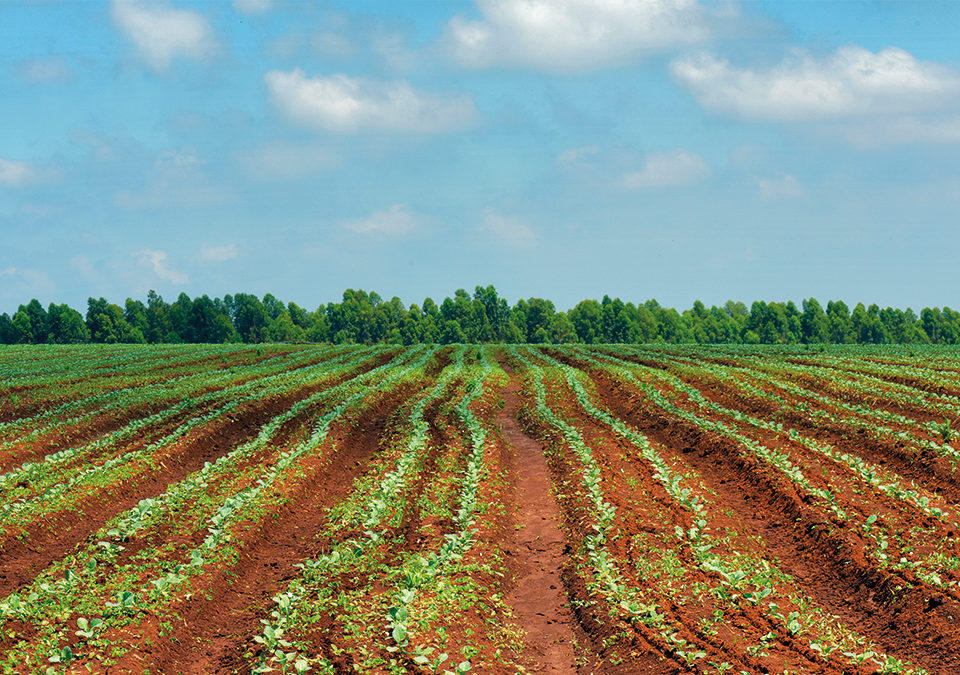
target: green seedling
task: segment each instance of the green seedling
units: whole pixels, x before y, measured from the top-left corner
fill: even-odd
[[[77,625],[78,629],[75,634],[88,640],[93,637],[97,630],[104,625],[104,621],[99,618],[94,618],[93,620],[89,620],[84,617],[80,617],[77,621]]]
[[[130,614],[135,614],[137,598],[136,594],[130,591],[122,591],[117,594],[116,598],[116,602],[107,602],[106,606],[110,608],[117,608],[121,613]]]
[[[78,657],[72,652],[71,647],[67,646],[51,655],[48,660],[52,663],[61,664],[68,664],[75,660]],[[52,671],[52,669],[48,669],[48,673]]]

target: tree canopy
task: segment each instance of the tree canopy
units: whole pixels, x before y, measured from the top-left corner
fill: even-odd
[[[44,306],[34,298],[12,315],[0,314],[0,344],[316,342],[371,344],[466,343],[660,343],[837,344],[960,344],[960,313],[949,308],[924,308],[918,316],[913,311],[858,304],[852,310],[843,301],[828,301],[825,309],[815,298],[805,299],[799,309],[794,302],[753,302],[749,308],[742,302],[729,301],[722,307],[706,307],[700,300],[683,312],[663,307],[654,299],[637,304],[617,298],[585,299],[568,311],[558,311],[551,300],[540,298],[520,299],[512,306],[491,286],[477,286],[472,295],[461,288],[438,304],[428,296],[422,303],[405,306],[397,296],[386,301],[375,292],[346,289],[340,302],[331,302],[309,311],[292,302],[285,303],[269,293],[262,298],[244,293],[212,299],[206,295],[192,299],[183,292],[170,304],[151,289],[145,302],[128,298],[122,307],[101,298],[89,298],[85,316],[64,304]]]

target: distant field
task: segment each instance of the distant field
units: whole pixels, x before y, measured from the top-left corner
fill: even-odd
[[[4,673],[518,673],[960,673],[960,452],[952,448],[960,425],[960,348],[768,348],[680,346],[163,346],[0,347],[0,667]],[[521,536],[541,519],[529,507],[530,462],[538,459],[558,512],[560,547],[552,557]],[[536,567],[562,600],[517,600],[520,580]],[[530,443],[524,451],[505,430],[515,419]],[[571,636],[551,639],[547,623]]]

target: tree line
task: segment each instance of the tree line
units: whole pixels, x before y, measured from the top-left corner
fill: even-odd
[[[341,302],[331,302],[309,311],[268,294],[262,298],[244,293],[212,299],[206,295],[193,299],[183,293],[171,304],[151,290],[145,302],[128,298],[122,307],[101,298],[89,298],[85,315],[65,304],[44,306],[34,298],[11,316],[0,313],[0,344],[320,342],[369,344],[468,343],[660,343],[835,344],[960,344],[960,313],[948,308],[924,308],[919,316],[912,311],[857,304],[852,311],[841,301],[829,301],[825,308],[813,297],[801,304],[757,301],[750,306],[734,301],[708,308],[700,300],[682,313],[651,300],[637,304],[609,298],[584,300],[568,311],[557,311],[552,301],[540,298],[520,299],[512,306],[491,286],[477,286],[472,295],[461,289],[438,305],[431,299],[406,307],[397,296],[385,301],[377,293],[346,289]]]

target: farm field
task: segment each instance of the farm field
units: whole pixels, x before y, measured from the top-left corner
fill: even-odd
[[[960,673],[960,452],[953,447],[960,425],[960,350],[945,347],[515,346],[84,345],[0,348],[0,672],[7,673],[549,673],[929,673]]]

